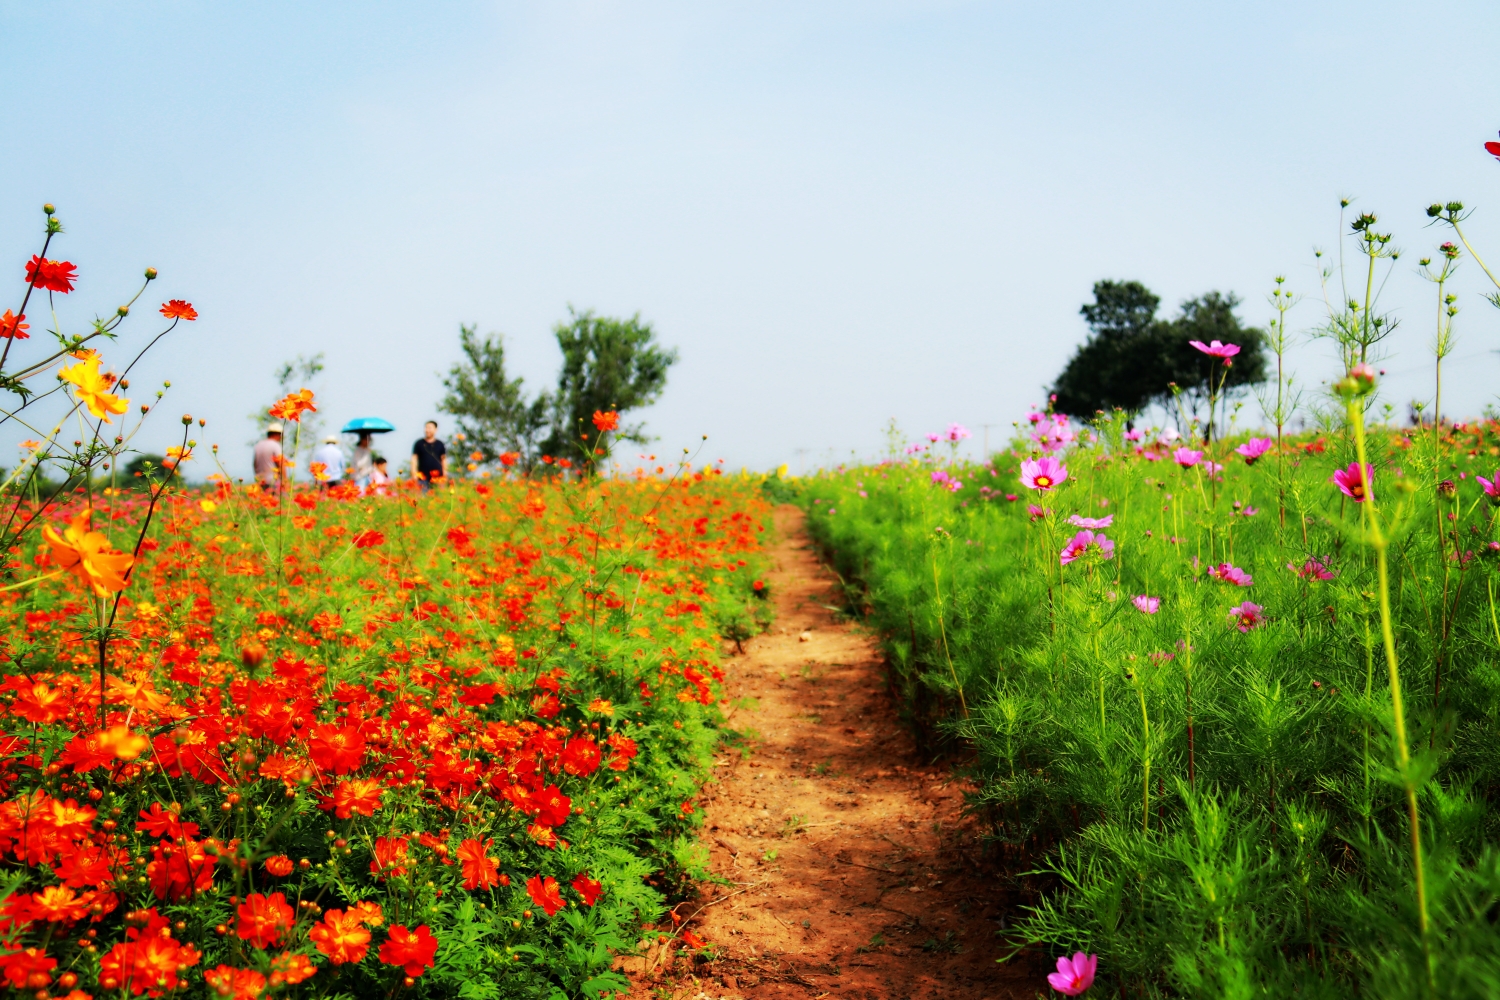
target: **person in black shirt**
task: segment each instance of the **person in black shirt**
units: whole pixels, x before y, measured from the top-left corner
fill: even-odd
[[[434,421],[428,421],[424,428],[424,436],[413,444],[411,464],[413,478],[422,484],[423,489],[430,488],[431,482],[446,477],[448,464],[445,445],[437,436],[438,424]]]

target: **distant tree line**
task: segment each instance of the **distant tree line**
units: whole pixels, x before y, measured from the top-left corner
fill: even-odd
[[[1176,318],[1158,319],[1160,298],[1138,281],[1102,281],[1093,286],[1094,300],[1079,309],[1091,332],[1051,387],[1056,411],[1084,417],[1119,408],[1134,416],[1152,404],[1171,405],[1174,384],[1185,395],[1188,408],[1193,411],[1223,377],[1225,393],[1264,381],[1267,369],[1264,331],[1242,324],[1234,311],[1241,301],[1232,293],[1210,292],[1182,303]],[[1219,359],[1205,355],[1190,345],[1195,340],[1210,344],[1215,339],[1241,346],[1227,373]]]

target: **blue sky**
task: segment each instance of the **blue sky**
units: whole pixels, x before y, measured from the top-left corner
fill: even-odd
[[[1306,295],[1291,326],[1310,331],[1323,317],[1312,247],[1336,247],[1338,198],[1379,213],[1406,252],[1388,283],[1385,305],[1400,317],[1386,391],[1395,403],[1429,395],[1433,296],[1414,264],[1447,234],[1425,227],[1428,202],[1458,198],[1478,207],[1469,235],[1500,264],[1500,166],[1479,148],[1500,126],[1494,4],[1312,4],[898,3],[840,4],[451,3],[279,4],[138,3],[0,7],[2,126],[11,151],[0,165],[0,260],[19,302],[22,264],[37,247],[43,201],[55,202],[68,231],[56,251],[79,266],[80,286],[61,311],[70,329],[126,299],[143,265],[161,269],[152,296],[191,298],[203,316],[154,354],[134,386],[171,379],[170,412],[204,416],[233,473],[248,467],[249,412],[272,401],[274,368],[296,353],[325,352],[329,368],[315,386],[330,420],[374,413],[395,421],[400,454],[441,397],[439,374],[456,359],[459,322],[506,334],[513,367],[534,386],[551,382],[559,359],[549,329],[573,307],[642,316],[682,355],[663,400],[645,416],[663,454],[710,439],[700,457],[761,468],[875,453],[889,417],[913,436],[956,420],[999,437],[1043,391],[1085,333],[1077,310],[1098,278],[1139,278],[1171,304],[1213,288],[1240,293],[1246,320],[1263,323],[1273,276]],[[1496,396],[1500,312],[1480,299],[1486,280],[1471,262],[1454,282],[1463,306],[1445,398],[1452,412],[1476,413]],[[1300,346],[1294,366],[1311,383],[1331,373],[1326,343]],[[176,425],[163,419],[137,440],[159,451]],[[140,314],[126,327],[128,344],[152,329]]]

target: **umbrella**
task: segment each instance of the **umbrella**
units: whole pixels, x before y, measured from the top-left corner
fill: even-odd
[[[363,417],[350,420],[342,429],[343,433],[383,433],[395,431],[394,425],[384,419],[372,417]]]

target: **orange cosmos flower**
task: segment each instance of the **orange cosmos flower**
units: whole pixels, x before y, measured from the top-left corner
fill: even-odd
[[[296,984],[306,980],[316,973],[316,969],[304,954],[294,952],[284,952],[272,960],[270,983],[273,987],[285,984]]]
[[[127,584],[125,576],[135,561],[132,555],[112,550],[104,534],[88,530],[91,511],[84,509],[77,514],[61,536],[49,525],[43,527],[43,534],[61,568],[72,572],[100,598],[124,589]]]
[[[380,926],[384,920],[382,908],[379,904],[371,901],[362,901],[353,905],[348,911],[349,916],[368,927]]]
[[[0,317],[0,338],[29,339],[29,334],[25,331],[29,330],[29,324],[25,323],[25,314],[16,315],[8,308]]]
[[[607,432],[616,430],[619,423],[619,414],[615,411],[597,411],[593,413],[592,420],[596,428],[601,432]]]
[[[580,893],[586,905],[592,907],[603,893],[603,888],[601,883],[589,877],[588,872],[581,872],[572,882],[573,888]]]
[[[361,962],[367,953],[371,936],[357,914],[336,909],[327,910],[322,921],[311,928],[308,936],[318,951],[328,957],[333,965]]]
[[[23,894],[20,898],[24,900],[23,909],[26,918],[48,922],[75,922],[87,915],[96,894],[91,891],[80,895],[72,888],[62,885],[48,886],[27,899]]]
[[[107,423],[112,423],[109,414],[123,414],[128,408],[129,400],[118,397],[109,391],[116,382],[112,375],[100,372],[100,358],[95,354],[77,364],[60,369],[59,375],[63,380],[73,384],[76,397],[85,405],[91,414]]]
[[[163,468],[174,469],[181,463],[193,459],[191,448],[185,449],[178,446],[169,446],[165,457],[162,462]]]
[[[367,743],[357,727],[339,727],[328,724],[320,724],[314,728],[308,743],[308,750],[313,761],[320,769],[337,774],[345,774],[358,768],[364,756]]]
[[[285,855],[277,855],[267,859],[264,863],[265,870],[274,877],[284,877],[291,874],[294,868],[294,864],[290,858]]]
[[[242,939],[259,948],[265,948],[280,942],[283,929],[291,928],[294,914],[283,893],[277,892],[267,896],[257,893],[249,895],[237,910],[238,918],[236,933]]]
[[[370,872],[382,880],[407,874],[407,869],[409,839],[405,837],[377,837],[373,849],[373,855],[370,865]]]
[[[100,733],[97,745],[101,751],[112,753],[115,758],[122,760],[134,760],[149,747],[149,739],[134,732],[125,724],[118,724]]]
[[[401,925],[392,926],[387,940],[379,950],[378,957],[383,964],[402,966],[407,976],[418,977],[431,967],[439,941],[431,934],[429,926],[424,924],[412,931]]]
[[[65,294],[73,290],[73,282],[77,280],[76,267],[70,262],[44,259],[34,254],[30,261],[25,265],[27,282],[42,290],[58,292]]]
[[[263,994],[267,985],[267,979],[261,974],[253,970],[235,968],[222,964],[217,967],[204,973],[205,980],[218,996],[236,1000],[255,1000]]]
[[[496,860],[488,855],[494,844],[493,838],[487,840],[482,844],[476,839],[469,838],[462,841],[456,853],[462,864],[463,885],[467,889],[490,889],[500,884]]]
[[[376,779],[367,778],[341,781],[334,790],[333,801],[335,815],[341,819],[349,819],[354,812],[372,818],[374,811],[381,806],[382,789]]]
[[[300,422],[300,416],[305,412],[317,412],[317,408],[313,401],[315,396],[311,390],[304,388],[288,395],[269,409],[270,416],[278,419]]]
[[[69,702],[62,691],[50,687],[45,683],[40,681],[21,690],[11,706],[12,713],[21,718],[39,725],[49,724],[67,715],[69,711]]]
[[[193,321],[197,319],[198,315],[191,303],[178,299],[172,299],[162,305],[160,309],[161,314],[169,319]]]
[[[534,903],[545,911],[548,917],[552,916],[565,905],[561,895],[559,886],[555,879],[549,876],[544,879],[540,876],[534,876],[526,882],[527,892]]]

